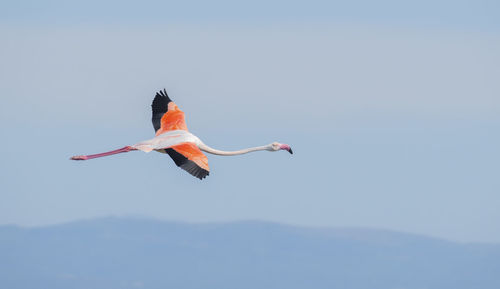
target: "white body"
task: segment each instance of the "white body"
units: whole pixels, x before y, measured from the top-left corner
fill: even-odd
[[[204,145],[199,138],[187,131],[183,130],[175,130],[171,131],[168,131],[160,135],[156,136],[152,139],[143,141],[133,145],[131,147],[145,152],[149,152],[153,150],[160,150],[174,146],[183,143],[194,143],[200,148]]]

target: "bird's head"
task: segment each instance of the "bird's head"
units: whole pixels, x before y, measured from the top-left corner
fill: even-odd
[[[285,150],[289,152],[291,154],[293,154],[293,152],[290,146],[286,144],[282,144],[277,142],[274,142],[269,145],[269,151],[274,151]]]

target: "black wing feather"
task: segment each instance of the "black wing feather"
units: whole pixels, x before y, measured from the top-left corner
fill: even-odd
[[[165,89],[162,90],[156,93],[155,97],[152,103],[152,121],[155,131],[155,132],[159,130],[161,126],[161,119],[164,114],[168,111],[168,104],[172,101],[169,97]]]
[[[173,149],[172,148],[168,148],[164,150],[173,160],[176,165],[182,169],[186,171],[192,175],[200,179],[200,180],[204,178],[209,175],[209,171],[206,170],[200,167],[194,162],[188,159],[184,156]]]

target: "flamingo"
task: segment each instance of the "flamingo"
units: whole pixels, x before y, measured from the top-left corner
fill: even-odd
[[[178,107],[169,97],[165,89],[156,93],[155,97],[152,103],[152,122],[156,133],[154,138],[140,142],[130,146],[126,146],[115,150],[97,154],[72,156],[70,160],[87,160],[122,153],[139,150],[145,152],[155,151],[169,155],[177,166],[200,180],[208,176],[210,171],[207,157],[202,151],[215,155],[228,156],[239,155],[257,151],[269,151],[273,152],[281,150],[285,150],[292,154],[294,153],[289,145],[276,142],[261,146],[247,148],[235,151],[223,151],[212,148],[203,143],[198,137],[188,131],[185,121],[184,114]]]

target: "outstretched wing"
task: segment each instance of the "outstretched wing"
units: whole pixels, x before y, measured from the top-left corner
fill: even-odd
[[[174,160],[175,164],[192,175],[200,179],[200,180],[204,178],[209,175],[208,159],[200,150],[195,144],[191,143],[183,143],[164,150]]]
[[[178,107],[169,97],[165,89],[162,91],[157,92],[152,104],[152,122],[157,136],[165,132],[173,130],[187,130],[187,127],[185,123],[184,113]],[[175,164],[197,178],[202,179],[209,175],[208,159],[199,149],[195,144],[189,143],[183,143],[164,150],[173,160]]]
[[[157,92],[151,106],[152,106],[152,121],[156,134],[159,135],[165,132],[172,130],[186,130],[187,132],[187,127],[185,123],[184,113],[178,107],[169,97],[165,89],[162,91]]]

